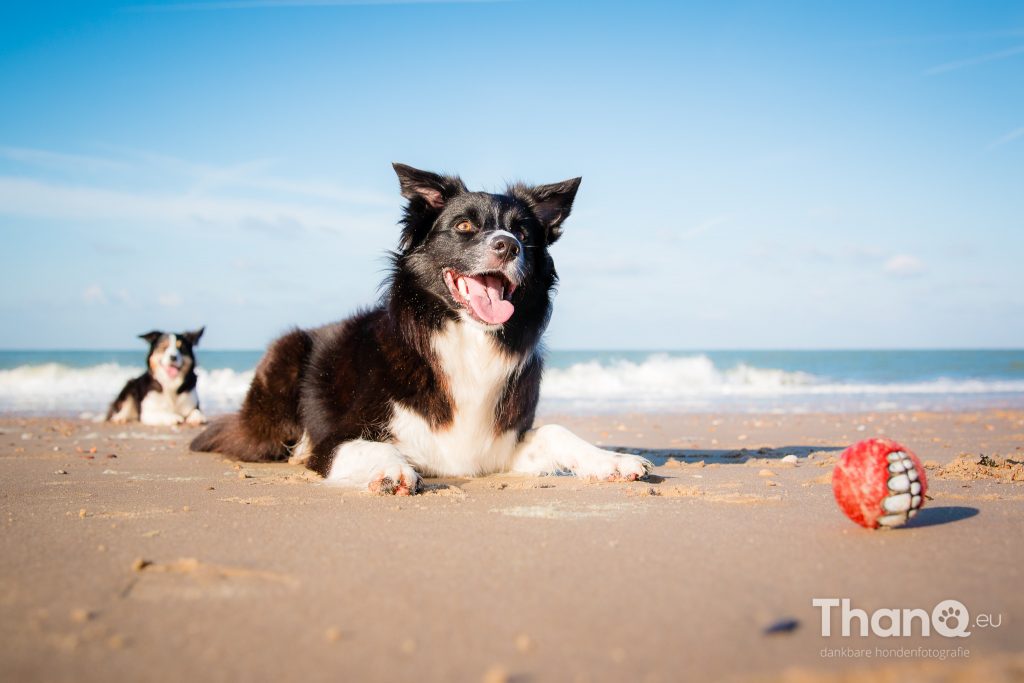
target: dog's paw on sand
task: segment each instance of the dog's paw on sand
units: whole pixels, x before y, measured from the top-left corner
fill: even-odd
[[[415,494],[421,489],[421,478],[410,468],[409,472],[391,473],[382,473],[372,479],[368,486],[369,492],[376,495],[387,495],[406,496]]]
[[[604,457],[595,456],[589,457],[572,470],[577,477],[594,480],[615,482],[628,481],[636,481],[645,477],[653,470],[654,466],[651,461],[640,456],[614,453],[609,452]]]

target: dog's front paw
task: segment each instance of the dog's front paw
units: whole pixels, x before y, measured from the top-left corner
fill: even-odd
[[[354,440],[340,445],[334,450],[332,464],[326,478],[328,484],[367,490],[371,493],[379,495],[412,495],[419,491],[421,484],[420,477],[406,458],[391,444],[361,440]]]
[[[615,453],[598,449],[593,453],[584,458],[580,458],[576,466],[572,471],[576,476],[604,481],[635,481],[644,477],[651,472],[654,466],[652,462],[640,456]]]
[[[185,419],[185,423],[192,426],[198,426],[206,424],[207,420],[204,414],[198,409],[193,409]]]
[[[406,496],[415,494],[420,490],[421,480],[419,476],[411,466],[395,464],[395,465],[375,473],[367,487],[370,492],[377,495],[389,495]]]

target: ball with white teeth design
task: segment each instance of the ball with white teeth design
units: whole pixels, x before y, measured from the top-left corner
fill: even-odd
[[[842,454],[833,472],[833,492],[840,507],[851,520],[867,528],[889,528],[904,525],[924,505],[927,488],[927,481],[924,468],[915,454],[897,442],[887,439],[869,439],[850,446]]]

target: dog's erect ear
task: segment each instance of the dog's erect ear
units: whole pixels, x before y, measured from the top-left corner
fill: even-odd
[[[448,199],[456,195],[468,191],[461,178],[454,176],[444,176],[421,170],[399,163],[393,163],[393,167],[400,180],[401,194],[410,202],[410,208],[427,208],[435,210],[440,210]]]
[[[525,188],[526,194],[535,215],[545,228],[548,244],[554,243],[562,235],[562,224],[570,214],[573,202],[582,179],[579,177],[557,183]]]
[[[159,331],[154,330],[138,336],[144,340],[151,345],[157,341],[161,337],[163,333]]]
[[[198,345],[199,341],[205,330],[205,326],[197,330],[184,332],[180,336],[190,343],[190,345],[194,346]]]

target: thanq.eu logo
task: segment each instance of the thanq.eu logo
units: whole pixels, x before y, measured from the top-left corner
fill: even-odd
[[[870,633],[878,637],[895,637],[916,635],[929,636],[933,631],[939,635],[950,638],[971,636],[971,628],[996,628],[1001,625],[1002,615],[978,614],[972,619],[967,607],[959,601],[951,599],[941,601],[930,611],[918,608],[881,608],[869,613],[865,610],[851,607],[851,601],[846,598],[812,598],[812,605],[821,609],[821,636],[832,636],[832,626],[833,610],[837,611],[840,619],[840,632],[843,637],[850,636],[856,621],[859,636],[866,637]]]

